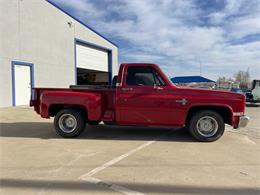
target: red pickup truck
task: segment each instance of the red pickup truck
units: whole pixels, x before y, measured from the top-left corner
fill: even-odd
[[[180,88],[172,84],[156,64],[121,64],[118,76],[114,76],[111,86],[70,86],[70,88],[33,88],[30,104],[41,117],[45,118],[54,117],[54,125],[57,133],[64,137],[74,137],[79,135],[86,127],[86,123],[90,125],[97,125],[102,121],[106,124],[137,126],[150,126],[173,127],[179,128],[186,127],[194,138],[200,141],[210,142],[218,139],[224,134],[225,124],[229,124],[235,128],[241,127],[245,127],[249,121],[249,117],[245,116],[245,96],[240,94],[229,92],[203,89],[185,88]]]

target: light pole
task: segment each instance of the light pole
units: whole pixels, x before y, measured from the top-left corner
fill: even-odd
[[[199,58],[200,68],[200,76],[202,76],[202,67],[201,60]]]

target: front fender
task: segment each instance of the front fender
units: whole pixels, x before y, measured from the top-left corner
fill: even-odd
[[[205,104],[201,103],[194,103],[191,105],[189,105],[187,109],[188,109],[188,111],[191,109],[195,107],[206,107],[204,108],[211,107],[223,107],[228,109],[231,115],[232,118],[233,116],[233,110],[231,106],[227,104],[217,103],[205,103],[207,104],[203,103]]]
[[[195,111],[206,109],[205,110],[207,109],[212,110],[210,109],[218,111],[218,108],[223,108],[227,110],[228,111],[227,115],[228,114],[230,118],[230,125],[233,125],[235,122],[235,118],[237,117],[234,117],[233,112],[233,111],[232,107],[226,104],[210,103],[205,104],[201,104],[197,103],[199,104],[194,104],[190,105],[187,109],[187,113],[185,119],[186,122],[187,120],[191,115],[189,115]]]

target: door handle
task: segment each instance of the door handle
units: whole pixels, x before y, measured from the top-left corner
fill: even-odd
[[[132,88],[122,88],[123,91],[132,91],[134,89]]]
[[[163,90],[165,88],[158,86],[154,86],[154,89],[159,90]]]

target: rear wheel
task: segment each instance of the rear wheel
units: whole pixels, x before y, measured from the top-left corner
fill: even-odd
[[[199,141],[208,142],[216,141],[218,139],[223,135],[225,128],[225,126],[223,118],[216,112],[208,110],[204,110],[196,113],[193,115],[189,123],[189,131],[192,136]]]
[[[85,128],[85,123],[86,125],[84,114],[79,111],[72,109],[64,109],[57,113],[57,114],[54,119],[54,126],[57,133],[61,136],[67,138],[75,137],[82,133]]]

